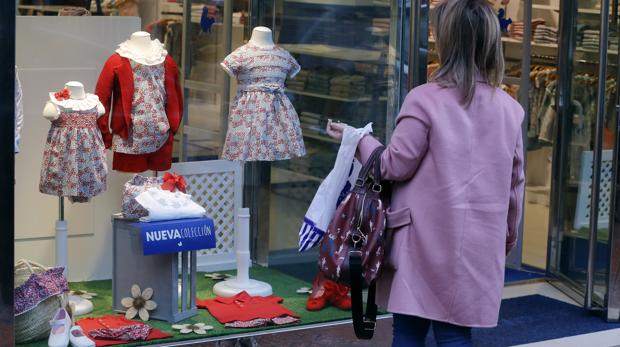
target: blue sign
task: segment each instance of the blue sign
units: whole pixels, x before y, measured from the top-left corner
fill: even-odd
[[[196,219],[184,219],[156,222],[142,222],[138,223],[141,233],[143,245],[143,255],[149,255],[215,248],[216,244],[215,233],[215,228],[213,220],[208,218],[198,218]]]

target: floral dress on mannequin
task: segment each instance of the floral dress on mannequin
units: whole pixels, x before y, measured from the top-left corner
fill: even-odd
[[[229,114],[228,130],[221,158],[228,160],[251,161],[272,161],[289,159],[306,155],[298,114],[284,92],[284,83],[287,77],[292,78],[300,71],[300,67],[290,53],[278,46],[261,48],[249,42],[226,57],[222,65],[227,72],[238,79],[238,89]]]
[[[84,202],[106,190],[107,167],[105,149],[101,134],[97,126],[97,119],[103,112],[103,106],[96,95],[87,93],[85,99],[71,99],[65,92],[51,93],[49,102],[55,106],[59,113],[59,118],[53,120],[47,137],[40,177],[39,189],[41,193],[67,197],[73,202]]]

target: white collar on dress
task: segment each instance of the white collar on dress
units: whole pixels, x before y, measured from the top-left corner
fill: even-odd
[[[121,43],[116,51],[120,56],[127,58],[136,62],[143,65],[150,65],[148,66],[157,65],[163,63],[168,53],[164,48],[164,45],[157,39],[153,39],[151,43],[149,51],[147,54],[143,54],[143,52],[138,52],[133,46],[129,39]]]
[[[50,98],[50,102],[57,106],[70,110],[75,111],[86,111],[91,110],[99,105],[100,101],[98,96],[94,94],[86,93],[86,97],[82,99],[75,99],[57,100],[54,95],[54,91],[49,93]]]

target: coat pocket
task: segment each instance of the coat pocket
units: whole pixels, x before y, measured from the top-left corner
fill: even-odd
[[[384,259],[384,264],[385,266],[394,270],[398,268],[396,251],[397,253],[399,250],[399,245],[395,245],[393,241],[394,237],[394,233],[402,229],[408,229],[412,221],[411,211],[408,207],[393,211],[389,208],[386,212],[386,255]]]
[[[395,211],[388,209],[386,212],[386,229],[397,229],[401,227],[409,225],[412,221],[410,208],[406,207],[407,208],[402,208]]]

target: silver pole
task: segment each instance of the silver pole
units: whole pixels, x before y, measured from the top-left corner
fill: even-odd
[[[620,240],[620,214],[619,210],[620,206],[620,174],[619,170],[620,148],[620,138],[617,134],[614,141],[612,179],[612,200],[610,205],[609,238],[608,258],[607,289],[607,320],[611,322],[618,322],[620,319],[620,275]],[[620,94],[617,90],[614,100],[614,113],[616,121],[616,134],[620,133],[618,120],[620,119]],[[614,30],[618,31],[618,0],[614,0],[612,4],[612,13]],[[620,81],[620,69],[616,69],[616,81]],[[620,55],[616,55],[616,66],[620,66]]]
[[[191,9],[192,3],[188,0],[183,0],[183,11],[182,34],[182,44],[180,68],[180,82],[184,92],[183,95],[183,110],[182,125],[179,132],[179,138],[181,145],[179,156],[179,161],[184,163],[187,159],[187,155],[188,139],[185,133],[185,127],[189,121],[189,112],[187,91],[189,90],[186,86],[186,80],[188,76],[190,68],[189,63],[189,51],[190,33],[189,28],[191,24]]]
[[[63,196],[59,196],[59,221],[64,221],[64,198]]]
[[[411,0],[409,36],[409,46],[408,69],[408,90],[412,89],[420,83],[417,71],[419,60],[420,39],[419,30],[421,10],[421,0]]]
[[[226,73],[224,73],[224,81],[221,96],[221,104],[220,113],[221,117],[220,122],[220,144],[224,144],[224,139],[226,135],[228,127],[228,117],[230,98],[230,76]],[[224,32],[224,52],[227,56],[232,50],[232,24],[233,0],[228,0],[224,2],[223,24]]]
[[[592,185],[590,205],[590,223],[589,246],[587,270],[587,281],[585,301],[585,307],[592,310],[594,282],[594,277],[596,269],[596,251],[598,228],[598,221],[600,193],[600,184],[601,174],[603,138],[603,128],[605,113],[605,98],[607,67],[608,38],[609,34],[609,14],[610,0],[601,0],[601,17],[600,22],[601,26],[599,44],[599,61],[598,84],[597,107],[593,155],[593,166]]]

